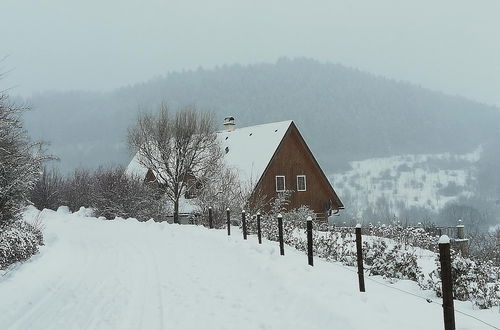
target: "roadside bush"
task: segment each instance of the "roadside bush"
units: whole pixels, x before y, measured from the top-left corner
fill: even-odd
[[[67,205],[71,212],[77,212],[82,206],[87,208],[92,207],[92,200],[94,180],[94,173],[86,169],[76,169],[71,175],[64,180],[64,185],[61,194],[61,205]]]
[[[40,228],[35,225],[22,221],[17,221],[0,233],[0,269],[4,269],[13,263],[25,260],[35,254],[39,251],[39,245],[43,245],[43,236]]]
[[[452,275],[453,281],[454,299],[465,301],[471,301],[476,306],[481,309],[486,309],[498,305],[500,294],[500,281],[498,277],[500,268],[493,265],[492,261],[486,261],[472,257],[466,258],[452,251]],[[437,269],[431,273],[427,282],[420,285],[424,288],[433,290],[439,298],[442,296],[442,288],[440,276],[441,269],[438,256],[436,260]]]
[[[91,208],[96,216],[102,216],[108,219],[113,219],[117,217],[126,218],[132,217],[144,222],[152,218],[160,221],[166,217],[170,204],[162,198],[154,183],[144,184],[140,179],[127,176],[122,166],[106,168],[102,167],[93,172],[85,169],[77,169],[68,178],[63,178],[55,169],[43,172],[39,181],[31,192],[31,202],[39,209],[47,208],[55,210],[62,205],[68,206],[70,212],[76,212],[82,207]]]
[[[341,230],[337,231],[333,231],[323,232],[313,231],[313,241],[314,253],[318,256],[333,261],[338,261],[350,266],[354,266],[356,263],[356,251],[355,238],[353,233],[346,230]],[[304,238],[303,241],[300,245],[305,248],[306,241]]]
[[[62,198],[65,185],[65,180],[55,168],[49,170],[44,166],[41,176],[30,192],[30,200],[36,208],[40,210],[47,209],[57,210],[57,208],[63,204]]]
[[[391,239],[400,244],[407,245],[437,252],[437,244],[439,236],[433,234],[428,232],[422,227],[413,227],[403,226],[395,220],[393,223],[388,225],[383,224],[383,225],[376,226],[369,224],[367,228],[363,228],[363,234],[373,236]]]
[[[143,221],[153,218],[160,221],[165,217],[168,205],[165,200],[161,198],[160,192],[155,188],[154,184],[145,184],[137,178],[128,177],[121,166],[112,168],[99,168],[94,175],[93,180],[91,204],[95,212],[95,216],[102,216],[108,219],[112,219],[116,217],[128,218],[131,217]]]
[[[380,275],[386,278],[397,279],[407,279],[417,281],[423,277],[421,270],[417,263],[417,258],[414,249],[409,249],[405,246],[401,244],[395,244],[392,248],[388,248],[387,244],[382,241],[375,241],[371,243],[365,242],[364,251],[363,251],[366,256],[365,262],[368,266],[367,268],[370,275]]]
[[[49,159],[44,155],[41,142],[32,142],[23,127],[22,114],[25,109],[17,107],[8,102],[7,95],[0,91],[0,269],[18,261],[27,259],[38,251],[38,245],[43,243],[43,239],[41,231],[30,225],[20,220],[22,211],[28,202],[30,190],[37,184],[43,161]]]

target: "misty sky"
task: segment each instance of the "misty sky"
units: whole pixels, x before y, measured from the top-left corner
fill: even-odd
[[[133,0],[0,0],[0,28],[1,34],[0,57],[9,56],[0,63],[0,70],[9,72],[0,83],[0,89],[10,88],[9,93],[26,95],[47,90],[89,89],[106,90],[143,81],[170,71],[237,63],[275,62],[278,58],[303,56],[355,67],[385,76],[409,81],[451,94],[458,94],[487,103],[500,105],[500,0],[454,1],[417,0],[339,1],[330,0],[294,1],[253,0],[249,1],[221,0],[203,1]]]

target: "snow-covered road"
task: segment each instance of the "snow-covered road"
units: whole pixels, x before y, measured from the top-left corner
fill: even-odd
[[[368,281],[366,294],[357,293],[357,277],[355,273],[335,263],[315,260],[315,267],[308,267],[305,255],[288,247],[284,258],[280,256],[276,243],[266,241],[260,247],[251,235],[248,241],[243,241],[235,227],[230,238],[221,230],[209,230],[201,227],[172,225],[152,222],[140,223],[134,220],[106,221],[74,214],[44,210],[42,215],[45,226],[46,244],[39,255],[20,265],[0,278],[0,330],[32,329],[147,329],[361,329],[442,329],[442,310],[439,306]],[[500,327],[500,315],[495,311],[475,311],[467,304],[459,302],[456,306]],[[457,315],[457,329],[479,330],[489,328],[474,320]],[[397,287],[436,299],[432,294],[419,291],[411,281],[400,281]],[[33,209],[27,212],[27,218],[36,213]]]

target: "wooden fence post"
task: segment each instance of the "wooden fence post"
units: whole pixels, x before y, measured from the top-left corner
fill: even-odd
[[[227,231],[228,237],[231,233],[230,232],[230,210],[228,207],[226,210],[227,226]]]
[[[244,210],[242,212],[242,223],[243,237],[245,241],[247,239],[247,235],[246,220],[246,214]]]
[[[444,330],[455,330],[454,304],[453,299],[453,287],[451,269],[450,238],[446,235],[440,236],[439,243],[440,262],[441,268],[442,292],[443,302],[444,326]]]
[[[212,207],[209,207],[208,211],[209,215],[209,228],[212,229],[213,229],[213,218]]]
[[[461,252],[462,256],[468,256],[469,252],[469,240],[465,238],[465,226],[462,224],[462,220],[458,220],[458,224],[456,227],[456,236],[455,243],[459,251]]]
[[[261,229],[261,215],[259,211],[257,214],[257,226],[258,242],[260,244],[262,244]]]
[[[311,266],[313,266],[313,247],[312,228],[312,218],[313,217],[309,216],[307,218],[307,246],[308,264]]]
[[[279,213],[277,217],[278,223],[278,234],[280,250],[280,255],[284,255],[284,250],[283,231],[283,221],[281,213],[280,215]]]
[[[363,265],[362,245],[361,226],[360,224],[357,224],[355,230],[356,239],[357,257],[358,276],[359,284],[359,288],[360,292],[365,292],[365,287]]]

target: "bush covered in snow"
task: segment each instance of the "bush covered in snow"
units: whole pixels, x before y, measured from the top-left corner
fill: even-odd
[[[486,309],[498,305],[500,297],[500,281],[499,276],[500,268],[496,266],[490,261],[484,261],[478,258],[470,257],[462,257],[459,253],[452,252],[452,271],[454,298],[463,301],[472,301],[479,309]],[[441,266],[440,268],[439,256],[436,260],[437,269],[431,273],[427,282],[420,285],[424,288],[430,289],[434,291],[438,297],[441,297],[442,291],[440,276]]]
[[[354,266],[356,263],[356,252],[355,237],[353,231],[342,230],[337,231],[333,231],[323,232],[313,231],[313,246],[315,255],[329,260],[342,262],[347,265]],[[306,239],[302,238],[295,241],[295,246],[298,247],[305,251],[306,243]]]
[[[92,208],[96,216],[102,216],[108,219],[113,219],[117,217],[126,218],[135,218],[141,221],[145,221],[153,218],[160,221],[166,217],[170,210],[168,201],[164,200],[154,184],[144,184],[140,179],[127,176],[123,167],[101,167],[93,172],[86,170],[76,170],[70,177],[63,178],[55,169],[43,171],[40,180],[31,191],[31,201],[37,209],[49,208],[55,210],[61,205],[67,205],[72,213],[83,207]]]
[[[407,245],[437,252],[437,244],[439,236],[427,231],[422,227],[416,227],[402,226],[397,220],[388,225],[383,224],[377,226],[370,224],[365,228],[363,228],[363,234],[377,237],[388,238],[400,244]]]
[[[39,245],[43,245],[43,236],[39,227],[24,221],[17,221],[0,232],[0,269],[4,269],[8,266],[16,262],[22,261],[27,259],[38,252]]]
[[[292,243],[294,240],[296,231],[300,229],[304,229],[306,224],[306,220],[308,216],[315,217],[314,211],[306,206],[302,206],[288,211],[287,208],[291,191],[285,191],[272,200],[269,212],[263,212],[261,215],[261,226],[262,236],[269,240],[276,241],[278,240],[278,232],[277,219],[279,214],[281,214],[283,221],[283,234],[285,243],[293,245]],[[255,234],[257,231],[256,215],[247,215],[247,229],[249,234]]]
[[[493,262],[495,266],[500,267],[500,227],[496,229],[489,232],[481,232],[467,233],[467,237],[469,240],[469,246],[470,252],[475,258],[480,259],[484,262]]]
[[[144,184],[140,180],[132,178],[126,176],[122,167],[115,167],[113,168],[100,168],[94,173],[93,178],[91,205],[95,212],[95,216],[102,216],[108,219],[112,219],[116,217],[127,218],[135,218],[141,221],[145,221],[153,218],[161,221],[165,216],[168,204],[162,199],[160,194],[153,185]]]
[[[41,231],[32,225],[21,221],[21,214],[28,201],[29,191],[35,186],[40,173],[43,161],[47,159],[43,152],[41,142],[32,142],[24,129],[21,117],[24,110],[9,103],[6,95],[0,92],[0,269],[18,261],[26,259],[38,251],[38,245],[42,243],[43,239]]]
[[[418,281],[423,275],[421,270],[417,263],[417,256],[414,249],[396,242],[391,248],[383,241],[379,240],[375,240],[371,242],[364,242],[363,253],[364,251],[364,260],[370,275],[379,275],[393,279],[407,279],[415,281]]]

